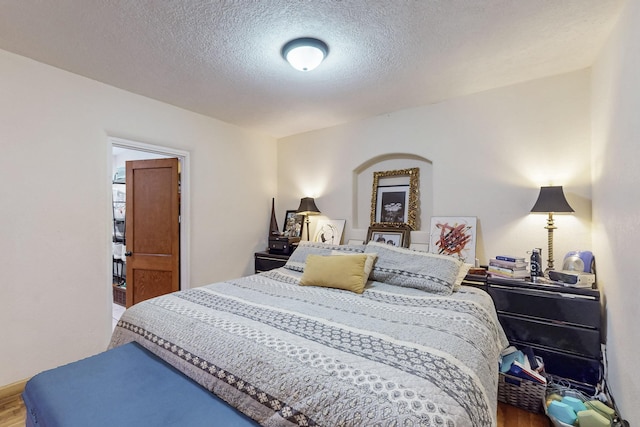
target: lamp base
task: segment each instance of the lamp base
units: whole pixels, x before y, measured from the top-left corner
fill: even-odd
[[[310,222],[309,217],[308,215],[305,215],[306,234],[307,239],[305,240],[309,241],[310,240],[309,231]]]
[[[544,228],[548,230],[548,258],[547,262],[548,266],[544,273],[554,269],[553,242],[553,230],[558,228],[554,226],[553,214],[549,211],[547,222],[547,226]]]

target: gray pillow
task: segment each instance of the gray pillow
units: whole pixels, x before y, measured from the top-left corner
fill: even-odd
[[[310,254],[319,255],[331,255],[332,251],[338,251],[348,253],[364,253],[365,245],[336,245],[305,241],[301,241],[298,246],[291,255],[284,267],[290,270],[303,272],[307,256]]]
[[[365,253],[377,253],[377,258],[370,276],[371,280],[404,287],[414,288],[441,295],[450,295],[453,291],[459,272],[465,263],[453,257],[406,249],[375,242],[370,242],[366,244]]]

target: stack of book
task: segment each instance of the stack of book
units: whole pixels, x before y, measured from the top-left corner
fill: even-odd
[[[501,255],[490,259],[488,269],[488,273],[494,276],[515,279],[524,279],[530,276],[527,267],[528,263],[523,259],[525,258]]]
[[[512,346],[510,346],[502,352],[499,367],[499,372],[508,374],[525,379],[535,381],[541,384],[547,384],[547,378],[541,373],[544,369],[542,358],[536,358],[531,348],[526,348],[519,350]]]

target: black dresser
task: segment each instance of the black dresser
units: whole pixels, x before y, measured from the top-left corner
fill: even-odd
[[[487,280],[487,290],[495,304],[499,320],[511,344],[519,348],[526,347],[532,348],[535,354],[543,358],[546,372],[569,381],[574,386],[592,394],[601,376],[601,308],[599,290],[573,288],[490,277]]]
[[[271,253],[267,251],[257,252],[254,254],[255,262],[255,274],[267,271],[284,266],[291,255],[277,254]]]

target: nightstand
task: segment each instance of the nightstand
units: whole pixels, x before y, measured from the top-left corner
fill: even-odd
[[[542,357],[545,365],[545,371],[550,374],[567,380],[575,386],[592,394],[601,376],[601,312],[600,295],[598,290],[549,285],[492,277],[487,280],[488,291],[494,301],[499,320],[511,344],[519,348],[530,346],[536,355]]]
[[[471,274],[467,274],[463,280],[461,284],[467,286],[475,287],[484,291],[488,293],[487,281],[488,275]]]
[[[255,274],[267,271],[284,266],[291,255],[278,254],[270,253],[267,251],[263,251],[261,252],[257,252],[254,254],[255,260]]]

